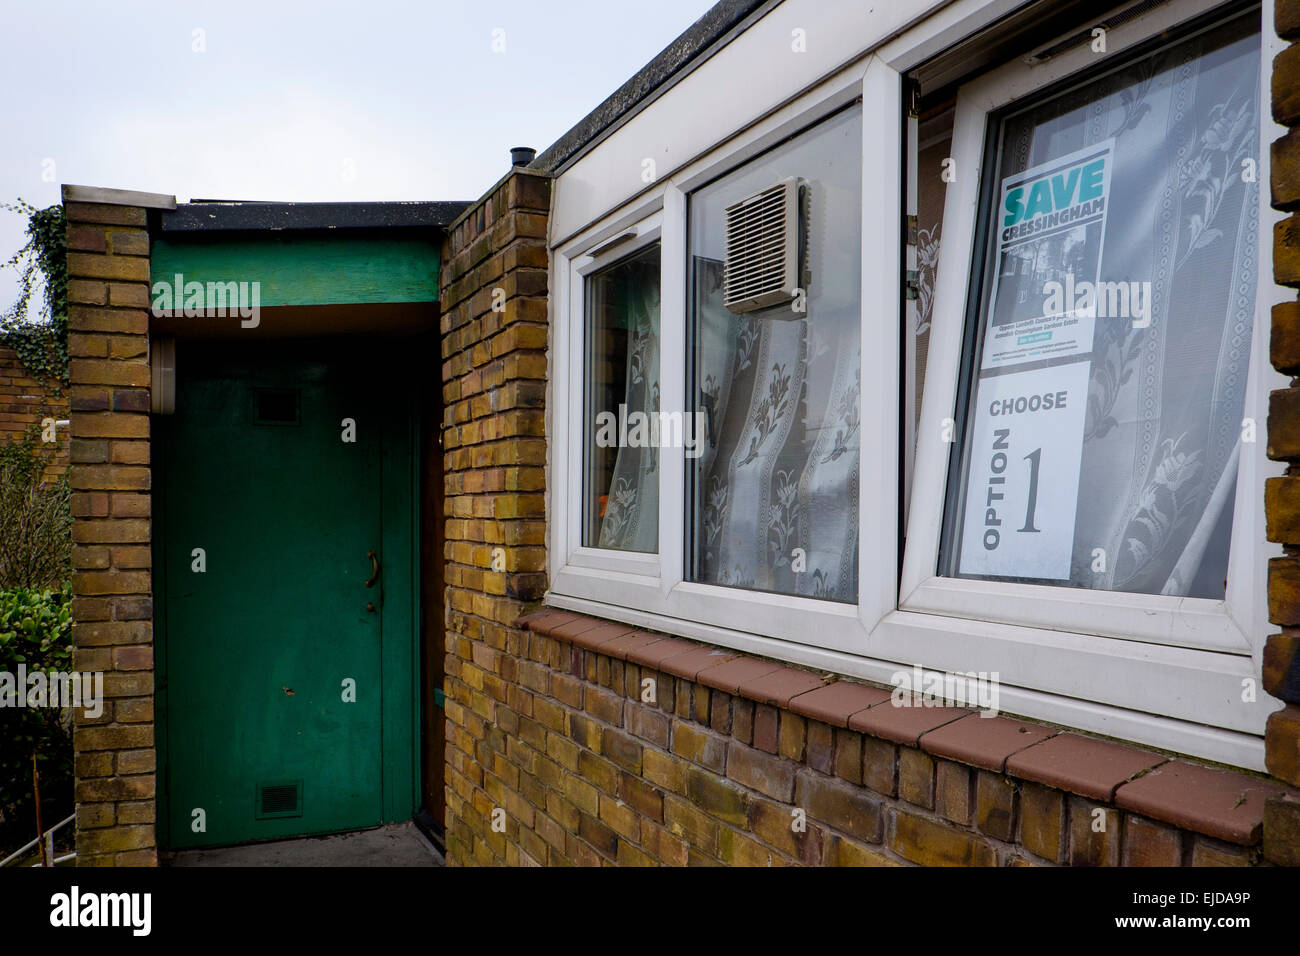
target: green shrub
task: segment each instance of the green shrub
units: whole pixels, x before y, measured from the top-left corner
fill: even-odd
[[[56,447],[39,441],[39,427],[33,427],[18,441],[0,442],[0,671],[15,674],[20,664],[28,670],[71,671],[71,661],[71,489],[66,478],[44,481]],[[0,311],[0,344],[14,349],[28,372],[44,383],[68,384],[67,324],[66,225],[61,204],[41,210],[21,200],[16,203],[0,203],[0,209],[27,217],[27,243],[0,266],[18,271],[19,297],[10,309]],[[46,825],[52,825],[71,813],[73,796],[71,712],[60,708],[0,707],[0,857],[35,836],[31,759],[35,753],[41,772],[42,811]]]
[[[18,663],[25,663],[27,670],[69,670],[71,663],[71,611],[72,589],[69,581],[58,588],[32,589],[13,589],[0,591],[0,671],[14,669]]]
[[[32,756],[36,753],[41,775],[42,809],[47,827],[72,812],[72,778],[71,709],[47,707],[0,707],[0,852],[0,857],[36,836],[32,780]],[[72,593],[70,582],[57,588],[0,590],[0,671],[16,675],[20,664],[28,671],[72,671],[71,609]]]
[[[0,443],[0,671],[15,675],[20,664],[28,671],[71,671],[71,537],[70,486],[66,478],[46,482],[43,477],[55,454],[52,446],[39,442],[39,427],[34,427],[19,440]],[[71,711],[60,708],[0,706],[0,857],[35,836],[35,808],[32,789],[32,758],[35,753],[40,768],[43,819],[49,826],[71,813],[73,792],[71,730]]]

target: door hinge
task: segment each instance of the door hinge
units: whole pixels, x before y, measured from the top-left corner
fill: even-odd
[[[918,243],[918,219],[916,215],[908,215],[905,217],[906,231],[906,244],[910,246],[916,246]]]
[[[905,80],[904,92],[907,111],[908,118],[919,118],[919,106],[921,95],[920,83],[910,78]]]
[[[435,689],[433,693],[434,705],[441,708],[445,707],[445,694],[443,690],[439,689]]]

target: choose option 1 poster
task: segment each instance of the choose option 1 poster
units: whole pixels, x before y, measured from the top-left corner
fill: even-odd
[[[1070,578],[1090,364],[1086,361],[984,378],[979,384],[970,450],[959,572],[965,574],[1062,580]]]

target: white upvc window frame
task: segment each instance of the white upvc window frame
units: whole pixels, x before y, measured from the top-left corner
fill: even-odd
[[[1019,63],[996,69],[964,87],[955,121],[954,156],[960,174],[947,196],[922,418],[911,487],[907,546],[899,575],[899,451],[899,434],[903,254],[899,229],[879,227],[903,219],[902,189],[880,189],[880,183],[903,183],[903,74],[1007,11],[1009,0],[957,0],[759,118],[744,130],[646,188],[552,249],[549,393],[549,604],[885,684],[903,665],[948,672],[999,672],[1003,711],[1262,771],[1264,722],[1278,704],[1256,687],[1256,703],[1241,702],[1245,682],[1257,684],[1267,626],[1266,563],[1281,550],[1265,542],[1262,482],[1282,469],[1264,458],[1267,391],[1286,382],[1268,366],[1269,309],[1284,297],[1271,282],[1271,229],[1275,218],[1262,198],[1259,279],[1246,414],[1258,422],[1258,444],[1241,457],[1227,601],[1212,602],[936,577],[938,535],[947,478],[948,443],[925,440],[955,408],[959,352],[987,114],[1008,95],[1023,95],[1085,65],[1071,53],[1055,58],[1016,82]],[[860,98],[863,132],[862,330],[863,368],[858,604],[842,604],[684,581],[686,458],[682,449],[660,449],[659,553],[647,556],[580,547],[584,277],[601,266],[587,255],[629,229],[661,239],[661,410],[684,410],[686,322],[687,194]],[[1109,56],[1219,4],[1211,0],[1174,0],[1108,33]],[[1271,38],[1271,2],[1264,3],[1261,60],[1265,91],[1276,40]],[[1268,144],[1282,132],[1262,113],[1258,181],[1268,182]],[[630,241],[611,250],[609,262],[636,250]]]

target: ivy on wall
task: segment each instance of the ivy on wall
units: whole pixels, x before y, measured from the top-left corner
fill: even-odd
[[[31,375],[42,382],[52,382],[61,387],[68,383],[66,222],[61,203],[40,210],[20,198],[14,203],[0,203],[0,209],[27,217],[26,244],[0,266],[15,269],[19,277],[18,297],[12,306],[0,316],[0,345],[13,349]],[[41,293],[39,307],[34,310],[32,299],[39,287]]]

